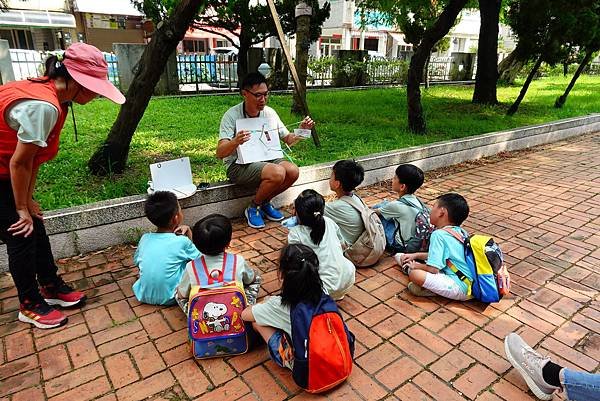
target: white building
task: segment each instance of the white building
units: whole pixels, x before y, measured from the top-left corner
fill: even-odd
[[[14,49],[47,50],[63,49],[70,44],[73,39],[76,25],[74,16],[70,12],[69,4],[64,0],[8,0],[8,12],[0,12],[0,38],[9,41],[9,47]]]

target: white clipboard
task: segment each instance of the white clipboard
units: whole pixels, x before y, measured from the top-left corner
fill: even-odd
[[[161,162],[150,165],[150,169],[152,180],[148,189],[148,193],[150,194],[156,191],[168,191],[174,193],[178,199],[183,199],[191,196],[198,190],[192,181],[192,175],[190,161],[188,157],[184,157],[178,159]]]
[[[261,118],[246,118],[236,120],[236,132],[245,130],[250,132],[250,140],[237,147],[237,164],[246,164],[259,161],[266,161],[280,158],[284,158],[279,137],[279,130],[282,129],[275,119]]]

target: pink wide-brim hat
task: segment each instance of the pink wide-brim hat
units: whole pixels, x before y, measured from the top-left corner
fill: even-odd
[[[64,54],[64,58],[63,63],[74,80],[82,86],[91,91],[105,97],[118,104],[123,104],[126,100],[124,96],[108,79],[108,65],[99,49],[93,46],[83,43],[77,42],[70,45]]]

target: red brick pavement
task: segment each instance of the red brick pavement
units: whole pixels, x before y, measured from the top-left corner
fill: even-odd
[[[239,400],[447,400],[516,401],[533,399],[522,380],[504,358],[502,339],[509,332],[518,331],[526,340],[565,365],[593,372],[598,371],[600,358],[600,248],[600,159],[597,155],[600,143],[600,133],[525,151],[431,172],[419,195],[428,202],[442,192],[455,191],[465,195],[473,209],[465,228],[471,231],[491,234],[501,243],[512,271],[514,295],[486,308],[476,302],[458,303],[436,298],[419,300],[406,291],[407,281],[388,256],[374,268],[357,271],[356,285],[339,305],[357,338],[356,363],[348,383],[320,397],[301,392],[287,373],[270,362],[264,346],[239,357],[196,362],[189,355],[183,314],[177,309],[143,305],[136,301],[130,290],[138,271],[132,264],[133,246],[122,246],[59,262],[65,279],[86,290],[89,300],[84,309],[69,311],[70,322],[66,327],[52,331],[32,330],[29,326],[16,321],[17,300],[10,276],[0,275],[0,401],[37,400]],[[232,246],[261,271],[265,280],[263,295],[278,290],[275,261],[286,238],[286,230],[273,223],[261,231],[247,228],[243,221],[237,220]],[[376,185],[360,191],[370,204],[392,196],[387,185]]]

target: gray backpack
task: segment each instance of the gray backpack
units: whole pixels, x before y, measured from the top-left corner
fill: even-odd
[[[371,209],[357,196],[339,198],[355,209],[360,213],[365,227],[365,231],[360,236],[344,253],[347,258],[353,262],[356,267],[369,267],[375,265],[379,260],[384,252],[386,244],[386,239],[383,226],[377,214]]]

